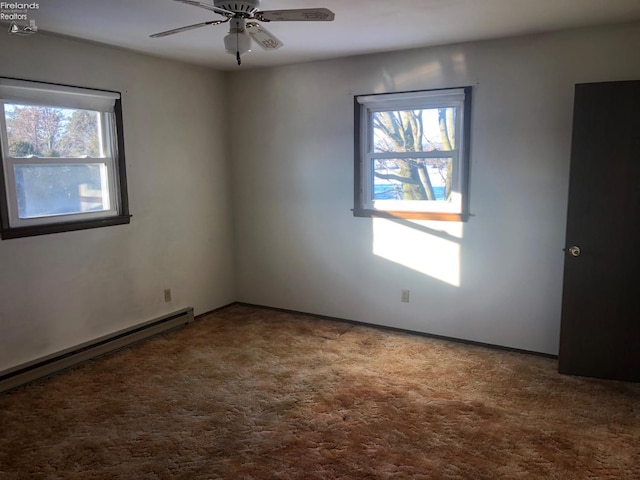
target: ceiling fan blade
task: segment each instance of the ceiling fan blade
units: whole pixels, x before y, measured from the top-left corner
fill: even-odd
[[[254,17],[262,21],[333,21],[336,15],[330,10],[326,8],[309,8],[307,9],[295,9],[275,10],[256,12]]]
[[[229,19],[225,20],[221,20],[209,21],[182,27],[166,31],[165,31],[150,35],[151,38],[157,38],[166,36],[206,26],[211,25],[216,25],[228,22]]]
[[[217,7],[201,2],[193,0],[173,0],[175,1],[195,6],[211,11],[227,16],[234,16],[235,14],[234,12],[221,8]]]
[[[256,43],[266,50],[274,50],[283,46],[283,43],[261,25],[255,22],[250,22],[246,24],[245,30]]]

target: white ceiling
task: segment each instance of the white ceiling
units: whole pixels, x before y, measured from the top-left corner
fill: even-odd
[[[286,45],[277,51],[264,51],[257,47],[243,58],[242,68],[237,66],[233,57],[224,52],[223,39],[228,29],[227,25],[211,26],[157,39],[150,39],[149,34],[222,17],[203,9],[171,0],[41,0],[39,9],[28,13],[40,30],[118,46],[150,54],[226,70],[231,70],[287,64],[352,55],[548,31],[584,26],[640,20],[640,0],[262,0],[260,10],[318,7],[327,7],[336,13],[335,22],[274,22],[264,25]],[[201,0],[211,4],[214,0]]]

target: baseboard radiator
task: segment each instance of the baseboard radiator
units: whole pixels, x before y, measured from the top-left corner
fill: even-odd
[[[0,393],[4,392],[33,381],[54,374],[105,354],[109,353],[158,334],[187,324],[194,321],[194,315],[193,308],[188,307],[134,326],[38,359],[25,363],[4,371],[0,372]]]

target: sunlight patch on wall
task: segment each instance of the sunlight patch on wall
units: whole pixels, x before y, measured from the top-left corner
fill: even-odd
[[[427,222],[415,222],[404,220],[393,220],[373,218],[373,253],[376,255],[454,286],[460,287],[460,269],[461,253],[460,240],[463,235],[463,224],[459,223]]]

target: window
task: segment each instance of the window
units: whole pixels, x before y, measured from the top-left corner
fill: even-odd
[[[0,148],[2,163],[0,189],[0,232],[3,239],[45,234],[129,223],[120,94],[111,92],[4,78],[0,78]]]
[[[464,221],[468,220],[468,181],[471,87],[360,96],[355,96],[355,216],[392,216],[402,218]]]

